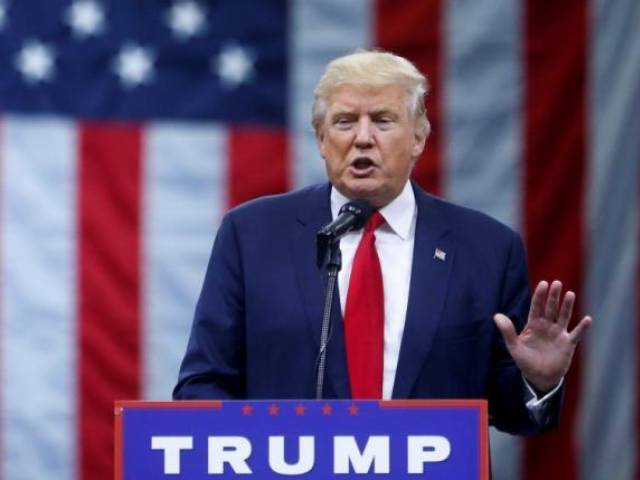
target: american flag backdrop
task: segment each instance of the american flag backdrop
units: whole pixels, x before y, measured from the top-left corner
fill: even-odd
[[[581,313],[592,313],[595,323],[578,353],[568,379],[564,414],[559,431],[527,440],[492,432],[493,474],[498,480],[640,480],[640,167],[640,2],[636,0],[47,0],[0,0],[0,480],[68,479],[105,480],[112,478],[113,400],[118,399],[168,399],[176,377],[217,224],[226,209],[252,197],[292,189],[326,179],[309,123],[313,87],[328,60],[359,47],[382,47],[411,58],[429,76],[432,87],[427,109],[434,130],[414,176],[426,189],[458,203],[480,209],[521,231],[527,247],[532,281],[559,278],[578,293]]]

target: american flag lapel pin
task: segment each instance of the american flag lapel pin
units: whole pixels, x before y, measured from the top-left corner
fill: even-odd
[[[444,262],[446,259],[446,252],[440,249],[441,248],[436,248],[434,254],[434,259],[437,259]]]

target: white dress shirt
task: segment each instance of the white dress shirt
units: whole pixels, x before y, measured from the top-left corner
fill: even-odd
[[[387,222],[376,230],[376,246],[380,262],[383,280],[384,302],[383,398],[391,400],[407,311],[417,215],[417,207],[411,182],[408,181],[399,196],[379,211]],[[345,235],[340,242],[342,257],[342,267],[338,277],[338,284],[342,313],[344,313],[352,266],[356,250],[362,237],[363,229]],[[539,417],[547,402],[561,387],[562,381],[550,392],[540,399],[525,379],[525,384],[530,395],[526,405],[535,417]],[[337,218],[340,208],[350,200],[332,187],[330,196],[332,217]]]
[[[376,246],[380,262],[383,280],[384,302],[384,319],[383,384],[383,399],[390,399],[392,395],[407,309],[411,274],[417,212],[415,197],[410,183],[408,181],[400,195],[379,211],[387,222],[376,230]],[[338,286],[343,316],[345,307],[353,260],[363,232],[363,230],[346,234],[340,241],[342,256],[342,268],[338,276]],[[337,218],[340,208],[350,200],[332,187],[331,196],[331,208],[333,218]]]

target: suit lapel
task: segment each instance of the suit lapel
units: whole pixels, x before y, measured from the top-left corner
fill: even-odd
[[[393,390],[393,398],[408,398],[421,371],[432,343],[435,331],[440,320],[446,296],[448,281],[455,255],[455,246],[446,221],[442,216],[436,200],[414,187],[418,211],[416,225],[413,262],[406,320]]]
[[[324,305],[325,290],[327,279],[326,271],[323,271],[316,266],[316,233],[322,226],[331,221],[330,200],[330,188],[329,183],[311,190],[309,209],[300,212],[292,239],[292,249],[294,260],[294,268],[304,306],[306,319],[309,323],[315,344],[319,348],[320,335]],[[329,381],[333,387],[334,392],[338,398],[348,398],[350,394],[343,331],[343,325],[338,292],[336,288],[332,312],[332,329],[327,354],[327,377],[325,384]]]

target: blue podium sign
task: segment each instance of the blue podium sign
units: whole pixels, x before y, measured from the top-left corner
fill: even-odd
[[[340,478],[374,479],[379,478],[414,478],[472,480],[488,480],[488,430],[486,402],[481,400],[425,401],[284,401],[134,402],[116,402],[115,454],[116,480],[151,480],[178,479],[201,480],[241,478],[265,480],[289,478],[321,479]]]

